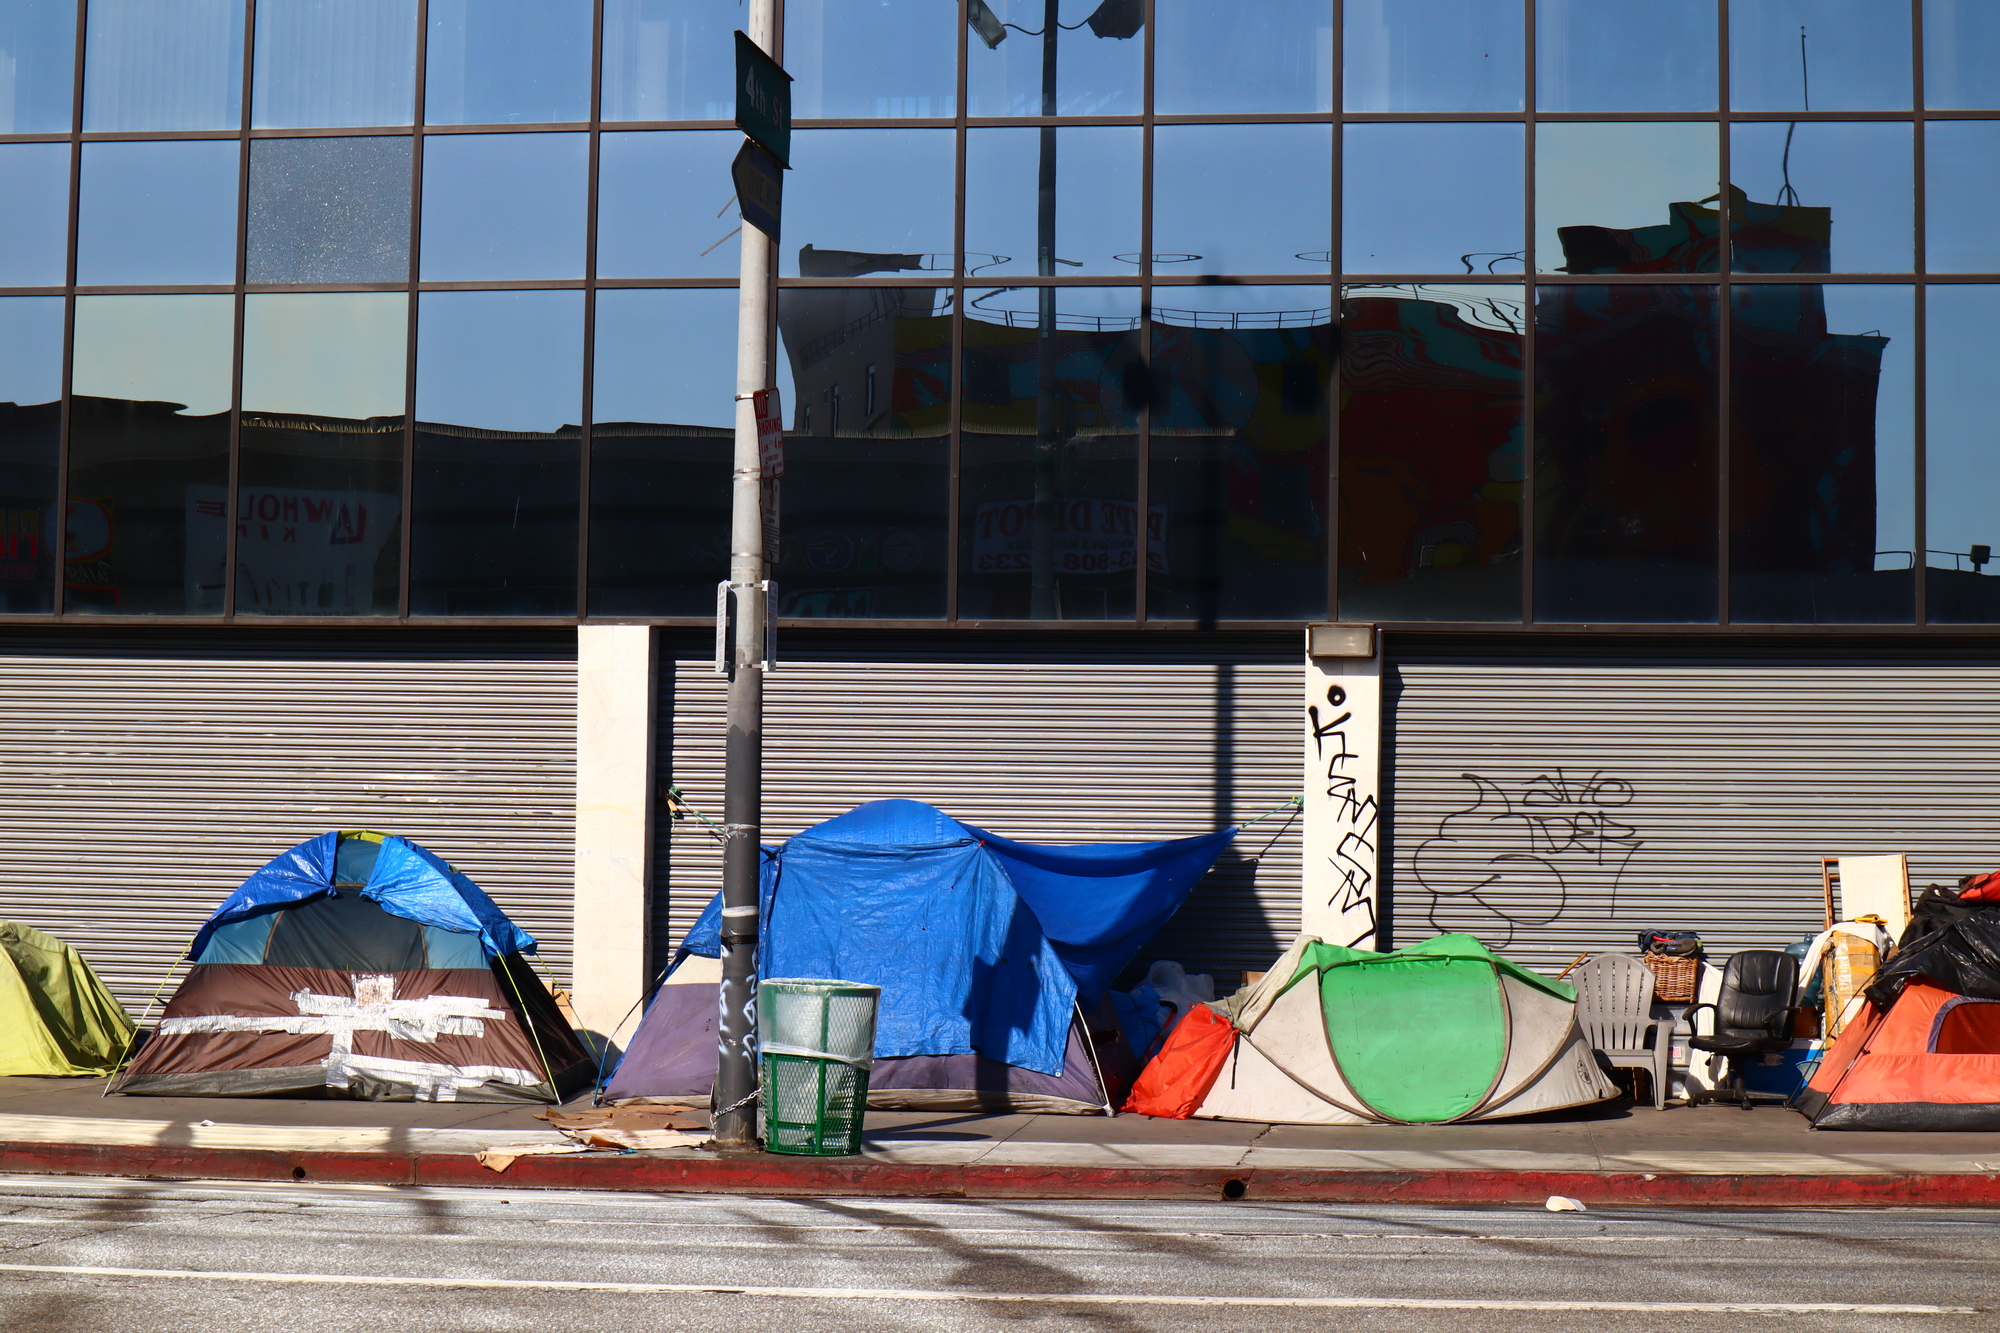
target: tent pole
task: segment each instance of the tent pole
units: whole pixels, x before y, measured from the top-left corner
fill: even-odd
[[[726,666],[729,676],[725,754],[724,848],[717,1076],[715,1082],[713,1139],[717,1150],[744,1152],[756,1150],[756,978],[761,830],[762,686],[766,662],[767,592],[764,526],[764,493],[754,395],[773,387],[771,349],[774,312],[772,274],[775,245],[757,226],[744,225],[740,241],[738,338],[732,483],[730,578],[719,614],[731,613],[729,626],[718,625],[718,636],[730,631]],[[749,0],[744,32],[765,53],[778,56],[776,0]]]

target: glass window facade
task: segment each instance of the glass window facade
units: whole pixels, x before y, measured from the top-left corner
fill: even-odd
[[[776,371],[788,441],[771,569],[781,617],[819,624],[1276,626],[1335,616],[1397,625],[2000,625],[1989,350],[2000,296],[2000,19],[1988,0],[1275,0],[1250,6],[1139,0],[789,0],[784,48],[798,120],[778,250]],[[737,0],[27,0],[0,6],[0,581],[0,616],[707,620],[726,563],[740,221],[729,173]]]

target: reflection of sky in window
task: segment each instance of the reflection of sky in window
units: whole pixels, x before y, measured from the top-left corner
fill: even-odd
[[[1058,327],[1109,331],[1138,328],[1141,298],[1137,288],[1056,287],[1056,315]],[[1039,288],[1003,288],[968,289],[966,319],[1023,328],[1038,327]]]
[[[421,254],[422,278],[431,281],[571,279],[584,277],[587,216],[588,135],[569,133],[440,135],[426,139]]]
[[[597,270],[600,277],[735,277],[739,268],[739,245],[734,239],[724,240],[739,223],[728,166],[743,140],[735,131],[682,130],[604,133],[600,137]]]
[[[1058,276],[1137,274],[1140,231],[1142,130],[1136,127],[1065,127],[1056,136],[1057,184],[1055,250]],[[1005,129],[990,128],[969,130],[966,169],[965,241],[967,274],[977,278],[1037,273],[1038,169],[1042,131],[1033,128]]]
[[[230,407],[232,349],[234,338],[234,299],[224,294],[77,297],[72,390],[75,395],[142,401],[183,403],[183,415],[200,416],[226,412]]]
[[[1333,7],[1329,0],[1263,0],[1258,4],[1217,5],[1211,0],[1155,0],[1155,111],[1164,114],[1313,112],[1331,110],[1333,81]]]
[[[644,422],[727,428],[733,426],[736,359],[737,292],[733,289],[610,289],[597,292],[592,419],[597,422]],[[779,356],[779,366],[788,366],[789,357]]]
[[[52,286],[64,283],[68,205],[69,146],[61,143],[0,145],[0,286]]]
[[[26,405],[53,402],[60,396],[64,300],[60,297],[0,297],[0,401]]]
[[[245,6],[238,0],[92,0],[88,7],[83,122],[84,131],[170,131],[235,129],[239,123],[242,83],[241,57]]]
[[[1737,110],[1891,110],[1911,107],[1911,20],[1908,6],[1876,0],[1733,0],[1730,9],[1731,100]],[[1801,57],[1801,27],[1805,30],[1804,61]]]
[[[1207,328],[1308,328],[1332,323],[1331,287],[1313,284],[1296,285],[1155,287],[1151,312],[1156,326]]]
[[[1926,0],[1923,8],[1926,105],[1932,109],[2000,109],[2000,7],[1987,0]]]
[[[955,114],[957,6],[929,0],[874,0],[866,5],[837,0],[793,0],[785,6],[784,67],[794,77],[792,112],[795,118],[894,118],[947,117]]]
[[[0,67],[11,71],[6,80],[0,80],[0,134],[63,132],[71,129],[75,7],[74,0],[43,0],[39,3],[17,3],[0,7]]]
[[[1343,268],[1351,272],[1396,273],[1519,272],[1523,264],[1523,128],[1514,124],[1366,124],[1345,128]]]
[[[793,134],[793,170],[787,173],[781,258],[785,275],[798,275],[798,250],[809,243],[817,249],[934,256],[921,262],[950,269],[953,244],[954,132],[946,129],[814,130]]]
[[[1330,265],[1330,127],[1321,125],[1173,126],[1155,130],[1153,247],[1156,272],[1171,274],[1324,272]]]
[[[1734,182],[1755,202],[1778,203],[1785,180],[1786,140],[1790,132],[1789,178],[1801,205],[1832,208],[1831,255],[1834,272],[1901,272],[1913,268],[1913,198],[1912,131],[1910,125],[1885,122],[1805,122],[1801,123],[1767,122],[1732,126],[1731,172]]]
[[[405,405],[408,296],[403,293],[250,294],[246,299],[241,401],[245,410],[354,419],[402,415]]]
[[[1715,109],[1718,101],[1716,0],[1650,0],[1645,5],[1608,4],[1603,0],[1541,0],[1537,18],[1537,105],[1542,111],[1694,111]]]
[[[2000,272],[2000,121],[1932,121],[1926,126],[1927,266],[1933,272]]]
[[[602,115],[608,121],[729,119],[734,116],[734,31],[746,23],[745,9],[735,0],[604,0],[603,13],[604,33]]]
[[[1098,37],[1083,21],[1097,8],[1098,0],[1063,0],[1057,21],[1068,29],[1058,33],[1056,115],[1138,115],[1143,109],[1143,32],[1127,39]],[[998,21],[1019,26],[1007,29],[997,46],[989,47],[976,32],[968,32],[968,113],[978,116],[1026,116],[1043,114],[1042,81],[1044,46],[1040,33],[1045,12],[1044,0],[988,0],[988,8]]]
[[[1537,130],[1536,225],[1537,268],[1544,273],[1559,270],[1564,262],[1557,227],[1588,225],[1623,229],[1666,224],[1671,203],[1700,200],[1718,193],[1717,127],[1710,123],[1543,123]]]
[[[425,119],[432,124],[524,124],[588,120],[590,112],[593,11],[591,0],[429,0],[426,54]]]
[[[501,430],[551,432],[581,420],[583,292],[571,290],[522,290],[518,291],[427,292],[420,299],[416,408],[418,420]]]
[[[2000,380],[1993,373],[1992,339],[2000,323],[2000,285],[1940,285],[1927,292],[1926,371],[1927,544],[1930,563],[1945,568],[1970,568],[1963,558],[1955,561],[1950,553],[1965,554],[1974,543],[2000,548],[2000,429]]]
[[[1519,0],[1346,0],[1344,37],[1345,105],[1349,112],[1502,112],[1522,110],[1525,73],[1522,12]]]
[[[336,127],[409,125],[414,117],[417,0],[343,0],[335,5],[322,0],[257,0],[252,125],[259,127]]]
[[[82,150],[76,275],[81,284],[222,284],[235,280],[239,145],[233,140],[86,143]]]

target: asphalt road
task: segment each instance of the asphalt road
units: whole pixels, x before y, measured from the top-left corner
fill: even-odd
[[[854,1330],[858,1333],[1031,1328],[1236,1333],[1241,1330],[1709,1330],[1776,1315],[1790,1328],[2000,1330],[2000,1213],[1967,1211],[1603,1209],[1572,1215],[1529,1209],[1246,1203],[778,1199],[318,1186],[197,1186],[13,1177],[0,1179],[0,1322],[7,1333],[186,1333],[190,1330],[472,1330]]]

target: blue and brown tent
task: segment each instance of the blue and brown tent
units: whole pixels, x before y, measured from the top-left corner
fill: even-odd
[[[412,841],[372,832],[328,832],[292,848],[257,871],[212,914],[191,945],[192,968],[169,1002],[164,1017],[111,1091],[137,1095],[339,1097],[385,1100],[557,1101],[590,1084],[590,1059],[524,956],[537,947],[473,881]]]

